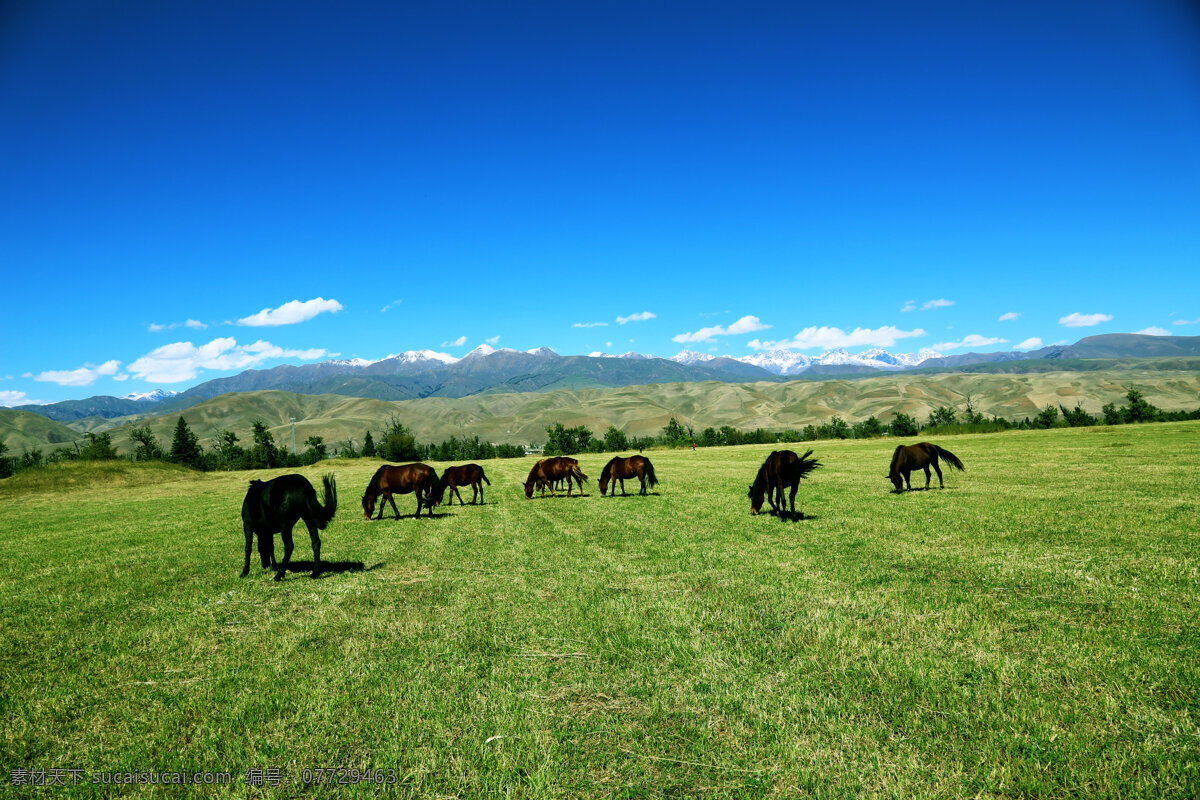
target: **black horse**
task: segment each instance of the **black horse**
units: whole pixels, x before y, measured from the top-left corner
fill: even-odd
[[[910,473],[914,470],[923,470],[926,478],[925,488],[928,490],[931,478],[930,467],[931,465],[938,475],[940,488],[944,488],[942,472],[939,466],[939,457],[946,460],[949,465],[961,471],[966,470],[960,459],[950,452],[932,443],[923,442],[913,445],[900,445],[895,448],[888,476],[895,488],[895,493],[900,493],[905,485],[911,492]]]
[[[809,472],[821,466],[820,462],[810,457],[813,451],[809,449],[803,456],[799,456],[793,451],[788,450],[772,452],[760,468],[753,483],[749,488],[748,496],[751,501],[751,514],[756,515],[761,512],[764,496],[772,509],[782,519],[787,511],[787,507],[784,502],[784,488],[790,487],[790,502],[791,514],[795,516],[795,506],[794,502],[800,480],[806,477]]]
[[[242,508],[242,516],[245,540],[245,558],[242,578],[249,574],[252,537],[258,535],[258,548],[263,568],[276,566],[275,580],[282,580],[294,548],[292,530],[297,521],[303,520],[309,532],[314,557],[313,578],[318,575],[321,567],[320,556],[321,541],[318,531],[325,529],[334,516],[337,504],[336,485],[333,475],[323,475],[324,504],[320,503],[310,482],[300,474],[288,474],[267,481],[251,480]],[[274,557],[274,533],[280,533],[285,547],[284,559],[281,565],[276,565]]]

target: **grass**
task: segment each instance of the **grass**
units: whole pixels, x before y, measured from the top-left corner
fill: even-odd
[[[1197,533],[1200,423],[945,437],[938,442],[964,460],[968,472],[947,474],[945,491],[888,492],[889,441],[819,442],[815,453],[826,465],[800,488],[801,521],[749,516],[745,488],[770,447],[649,452],[663,482],[651,497],[601,498],[594,485],[605,456],[580,458],[592,480],[588,497],[524,500],[519,485],[532,459],[487,462],[486,506],[439,508],[435,519],[365,522],[357,501],[377,461],[327,462],[304,473],[336,472],[341,508],[322,540],[331,571],[317,581],[298,571],[279,584],[257,567],[241,580],[240,501],[250,474],[202,475],[129,466],[77,476],[69,491],[56,491],[51,470],[0,485],[0,574],[5,646],[0,661],[0,775],[16,769],[233,771],[234,784],[204,792],[224,796],[328,796],[339,786],[246,786],[243,770],[279,766],[295,781],[306,767],[393,768],[399,793],[416,797],[1193,797],[1200,793],[1200,551]],[[307,536],[300,535],[294,559],[311,559]],[[79,785],[66,794],[104,794],[104,787]],[[164,787],[140,786],[134,793],[166,797]],[[406,516],[416,507],[410,494],[397,502]]]

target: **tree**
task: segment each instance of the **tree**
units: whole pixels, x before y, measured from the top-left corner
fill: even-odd
[[[897,413],[893,419],[889,426],[889,431],[892,436],[916,436],[919,432],[919,427],[915,419],[908,415],[903,413]]]
[[[689,442],[691,438],[684,426],[680,424],[676,418],[672,416],[668,424],[663,429],[662,437],[664,441],[668,446],[677,447],[684,446]]]
[[[386,460],[394,462],[411,461],[420,457],[414,435],[397,417],[392,416],[388,427],[384,432],[382,440],[377,446],[377,454]]]
[[[1118,409],[1112,402],[1102,405],[1102,413],[1105,425],[1118,425],[1125,423],[1124,411],[1124,407]]]
[[[1142,392],[1130,385],[1126,397],[1129,404],[1124,410],[1126,422],[1145,422],[1154,421],[1159,415],[1159,409],[1145,401]]]
[[[966,408],[963,423],[970,425],[980,424],[985,421],[982,413],[979,413],[975,407],[972,394],[969,393],[965,395],[966,403]]]
[[[361,453],[363,457],[374,457],[377,455],[376,446],[370,430],[367,430],[365,434]]]
[[[1069,410],[1064,406],[1059,406],[1062,416],[1069,426],[1074,427],[1082,427],[1091,426],[1096,424],[1096,418],[1085,411],[1078,403],[1073,410]]]
[[[852,426],[854,438],[868,438],[882,435],[886,429],[876,417],[872,416]]]
[[[838,416],[833,416],[828,424],[827,429],[829,438],[843,439],[848,438],[850,431],[849,425],[842,419]]]
[[[280,452],[274,441],[273,435],[262,420],[255,420],[252,424],[252,433],[253,445],[250,451],[248,460],[250,468],[254,469],[273,468],[281,465],[283,460]]]
[[[129,433],[130,439],[136,443],[134,455],[134,461],[162,460],[165,454],[148,424],[141,427],[134,427]]]
[[[6,478],[11,476],[15,472],[14,460],[5,456],[9,448],[4,442],[0,441],[0,478]]]
[[[928,426],[951,425],[957,423],[957,415],[956,410],[950,407],[940,406],[931,413],[928,422]]]
[[[246,467],[247,454],[244,449],[237,444],[239,438],[233,431],[223,430],[218,438],[215,455],[217,464],[220,469],[229,470],[242,469]]]
[[[201,467],[202,454],[199,444],[198,436],[190,429],[184,417],[179,416],[173,435],[171,448],[168,457],[169,461],[197,469]]]
[[[107,431],[99,434],[87,433],[88,443],[79,452],[79,459],[92,461],[105,460],[113,460],[117,458],[117,453],[112,444],[111,437]]]
[[[322,437],[318,435],[309,436],[305,441],[305,445],[308,450],[306,454],[314,463],[326,457],[327,449]]]
[[[1057,421],[1059,413],[1059,409],[1052,405],[1047,405],[1044,409],[1040,411],[1034,420],[1033,425],[1038,428],[1044,429],[1048,429],[1054,426]]]
[[[604,434],[603,441],[605,450],[611,452],[616,452],[628,449],[628,441],[625,433],[611,424]]]

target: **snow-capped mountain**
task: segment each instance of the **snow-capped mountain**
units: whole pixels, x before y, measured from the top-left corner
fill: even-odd
[[[461,360],[451,355],[427,349],[408,351],[390,355],[384,359],[370,363],[380,363],[384,361],[390,361],[395,364],[406,365],[422,364],[426,362],[432,362],[444,364],[452,364]]]
[[[646,360],[655,358],[655,356],[642,354],[631,351],[621,354],[611,354],[600,351],[593,351],[586,357],[601,358],[616,358]]]
[[[775,374],[788,375],[799,373],[809,368],[813,360],[803,354],[785,350],[774,350],[736,359],[742,362],[759,367]]]
[[[685,349],[668,359],[685,365],[690,365],[707,361],[715,360],[716,356]]]
[[[155,389],[150,391],[141,393],[133,393],[126,395],[123,399],[141,402],[158,402],[170,398],[180,393],[171,390]]]
[[[559,358],[559,354],[552,349],[544,346],[524,351],[527,353],[533,355]]]

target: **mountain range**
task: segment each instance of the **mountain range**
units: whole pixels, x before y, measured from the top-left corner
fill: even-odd
[[[854,354],[838,348],[813,357],[783,349],[736,358],[685,350],[667,359],[632,352],[616,355],[595,352],[586,356],[563,356],[546,347],[525,351],[481,345],[460,358],[430,350],[407,351],[376,360],[347,359],[253,370],[204,382],[177,394],[162,390],[120,398],[103,396],[18,408],[64,422],[93,418],[144,417],[181,410],[226,393],[277,390],[309,395],[327,394],[392,401],[437,397],[459,398],[481,394],[514,393],[709,381],[732,383],[793,380],[798,376],[823,379],[867,376],[908,371],[962,371],[974,364],[984,371],[1045,371],[1051,361],[1054,369],[1081,369],[1073,360],[1200,357],[1200,337],[1173,337],[1130,334],[1110,334],[1084,338],[1072,345],[1056,345],[1026,352],[973,353],[949,356],[927,349],[911,355],[875,348]],[[997,362],[1011,363],[1011,368],[995,369]]]

